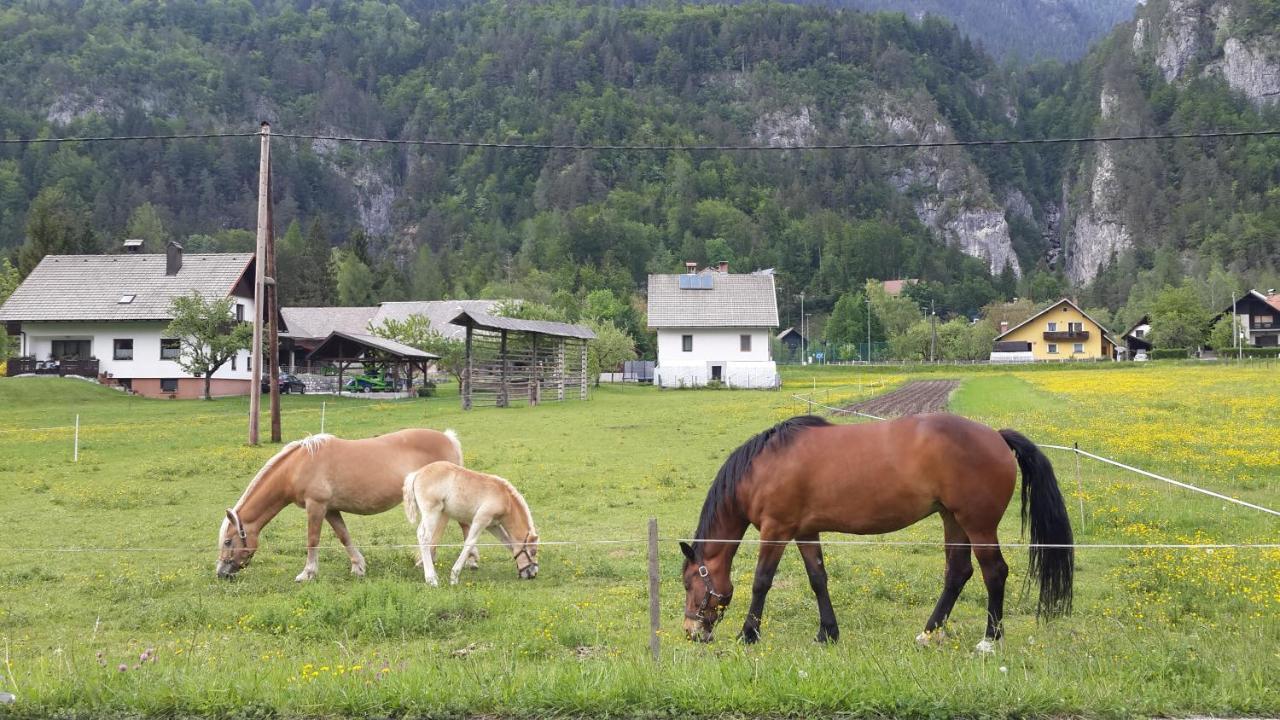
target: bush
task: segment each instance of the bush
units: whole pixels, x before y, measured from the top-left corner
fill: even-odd
[[[1276,347],[1260,348],[1256,346],[1251,348],[1244,348],[1240,351],[1245,358],[1280,358],[1280,348]],[[1222,353],[1227,356],[1235,356],[1236,350],[1229,350]]]
[[[436,393],[436,383],[428,381],[417,388],[417,397],[433,397]]]
[[[1191,349],[1187,348],[1162,348],[1158,349],[1154,349],[1148,352],[1149,358],[1153,360],[1172,359],[1186,359],[1191,357]]]

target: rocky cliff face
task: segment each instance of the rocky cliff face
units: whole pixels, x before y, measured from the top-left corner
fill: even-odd
[[[392,208],[397,197],[396,186],[386,175],[386,163],[374,162],[363,152],[356,161],[342,162],[338,156],[338,142],[328,140],[315,140],[312,144],[312,151],[324,160],[329,169],[342,177],[353,186],[357,201],[356,208],[361,229],[371,237],[380,237],[390,235],[392,230]]]
[[[946,242],[959,248],[966,254],[986,260],[993,273],[999,274],[1008,264],[1019,277],[1022,271],[1012,245],[1004,210],[994,198],[987,180],[960,150],[953,148],[929,148],[915,151],[890,177],[890,183],[900,192],[913,198],[916,215]],[[934,108],[922,108],[885,95],[863,105],[863,119],[866,124],[879,130],[888,140],[907,142],[930,142],[955,140],[953,133]]]
[[[1175,82],[1199,75],[1220,77],[1233,89],[1239,91],[1259,106],[1280,100],[1280,29],[1274,28],[1260,32],[1248,32],[1240,21],[1233,0],[1170,0],[1162,12],[1154,5],[1150,11],[1156,16],[1140,18],[1135,24],[1133,42],[1135,53],[1142,53],[1148,46],[1148,27],[1158,28],[1154,60],[1167,82]]]

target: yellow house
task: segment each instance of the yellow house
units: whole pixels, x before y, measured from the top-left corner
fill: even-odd
[[[1109,360],[1115,358],[1115,343],[1106,329],[1094,320],[1070,300],[1063,298],[1019,324],[1002,332],[995,340],[995,353],[1031,353],[1033,360]]]

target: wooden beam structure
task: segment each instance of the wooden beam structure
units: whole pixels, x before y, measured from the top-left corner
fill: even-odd
[[[520,320],[464,312],[451,322],[466,328],[466,353],[462,384],[462,408],[468,410],[476,406],[509,407],[520,404],[536,405],[544,399],[588,399],[587,343],[596,337],[589,328],[562,323]]]

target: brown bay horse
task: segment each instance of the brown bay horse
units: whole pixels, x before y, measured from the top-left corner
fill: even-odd
[[[1022,522],[1030,525],[1030,573],[1040,585],[1036,616],[1050,617],[1070,612],[1074,566],[1073,540],[1065,505],[1049,461],[1034,443],[1013,430],[996,431],[976,422],[948,414],[926,414],[867,424],[836,425],[816,416],[794,417],[760,433],[732,452],[719,471],[704,503],[693,545],[680,543],[684,554],[683,581],[686,589],[685,630],[689,638],[708,642],[732,597],[731,565],[748,525],[758,528],[761,541],[752,587],[752,597],[740,638],[749,643],[758,640],[765,599],[786,544],[796,540],[819,608],[818,641],[835,641],[840,633],[828,593],[819,532],[878,534],[902,529],[937,512],[943,518],[946,570],[943,591],[917,642],[938,638],[960,592],[973,572],[970,552],[976,555],[988,593],[986,633],[977,650],[990,653],[1001,633],[1007,567],[998,544],[997,529],[1012,496],[1020,467],[1022,474]]]
[[[461,444],[453,430],[407,429],[367,439],[348,440],[321,433],[287,444],[261,468],[232,509],[227,510],[219,534],[218,577],[229,578],[249,563],[257,549],[260,531],[282,510],[292,503],[304,509],[307,516],[307,560],[296,581],[312,580],[318,572],[318,548],[323,521],[327,521],[347,551],[353,575],[364,576],[365,560],[351,539],[341,513],[378,514],[402,503],[404,476],[434,461],[445,460],[459,464],[463,461]]]

